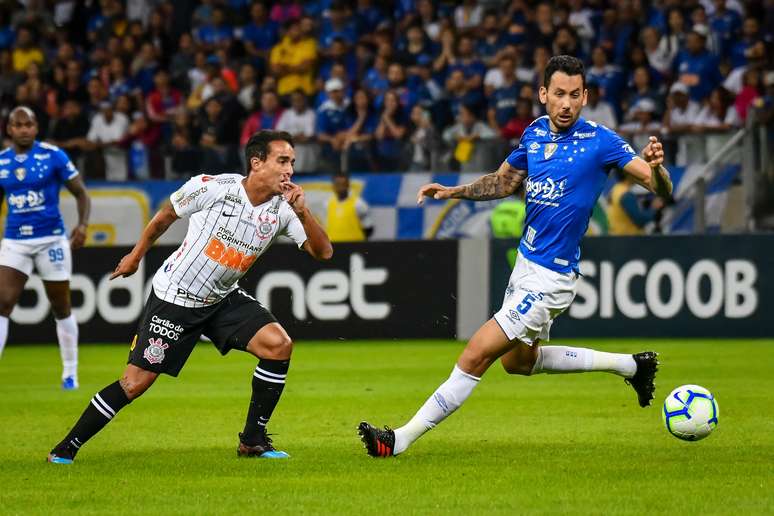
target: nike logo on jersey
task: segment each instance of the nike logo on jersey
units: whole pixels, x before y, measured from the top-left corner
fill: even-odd
[[[222,212],[222,216],[227,217],[232,217],[237,216],[234,212],[230,213]]]

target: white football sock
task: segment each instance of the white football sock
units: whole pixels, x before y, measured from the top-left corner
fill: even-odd
[[[396,455],[403,452],[416,440],[427,431],[433,428],[460,407],[470,395],[480,379],[462,371],[456,364],[449,378],[433,393],[410,421],[403,426],[395,430],[395,446],[393,452]]]
[[[74,313],[66,318],[56,320],[56,330],[63,367],[62,379],[72,376],[77,376],[78,354],[78,328]]]
[[[8,317],[0,316],[0,357],[2,357],[3,350],[6,344],[8,332],[9,321]]]
[[[612,373],[628,378],[635,374],[637,367],[632,355],[597,351],[591,349],[562,346],[539,346],[538,355],[532,374],[544,372],[549,373],[567,373],[591,371],[603,371]]]

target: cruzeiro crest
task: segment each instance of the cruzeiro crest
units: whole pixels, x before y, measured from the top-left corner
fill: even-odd
[[[18,181],[23,181],[26,176],[26,169],[22,167],[19,167],[14,170],[14,174]]]
[[[544,159],[548,159],[554,154],[558,147],[559,146],[555,143],[548,143],[545,145],[544,152]]]
[[[165,358],[165,350],[170,346],[167,344],[162,342],[161,338],[149,338],[149,346],[144,350],[143,355],[146,360],[151,364],[160,364]]]

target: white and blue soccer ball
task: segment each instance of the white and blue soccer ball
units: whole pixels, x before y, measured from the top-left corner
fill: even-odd
[[[718,424],[719,408],[716,400],[710,391],[700,386],[691,384],[678,387],[671,392],[664,401],[662,414],[665,425],[668,431],[677,438],[688,441],[698,441],[708,436]]]

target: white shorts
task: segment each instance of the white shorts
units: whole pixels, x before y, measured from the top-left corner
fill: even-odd
[[[34,268],[43,281],[70,281],[72,266],[71,251],[68,238],[61,236],[56,237],[25,240],[15,240],[3,239],[0,243],[0,266],[10,267],[30,276]]]
[[[510,340],[518,340],[532,346],[536,340],[548,341],[552,320],[569,307],[576,294],[577,275],[573,272],[567,273],[556,272],[535,263],[519,254],[508,284],[501,309],[493,317]]]

